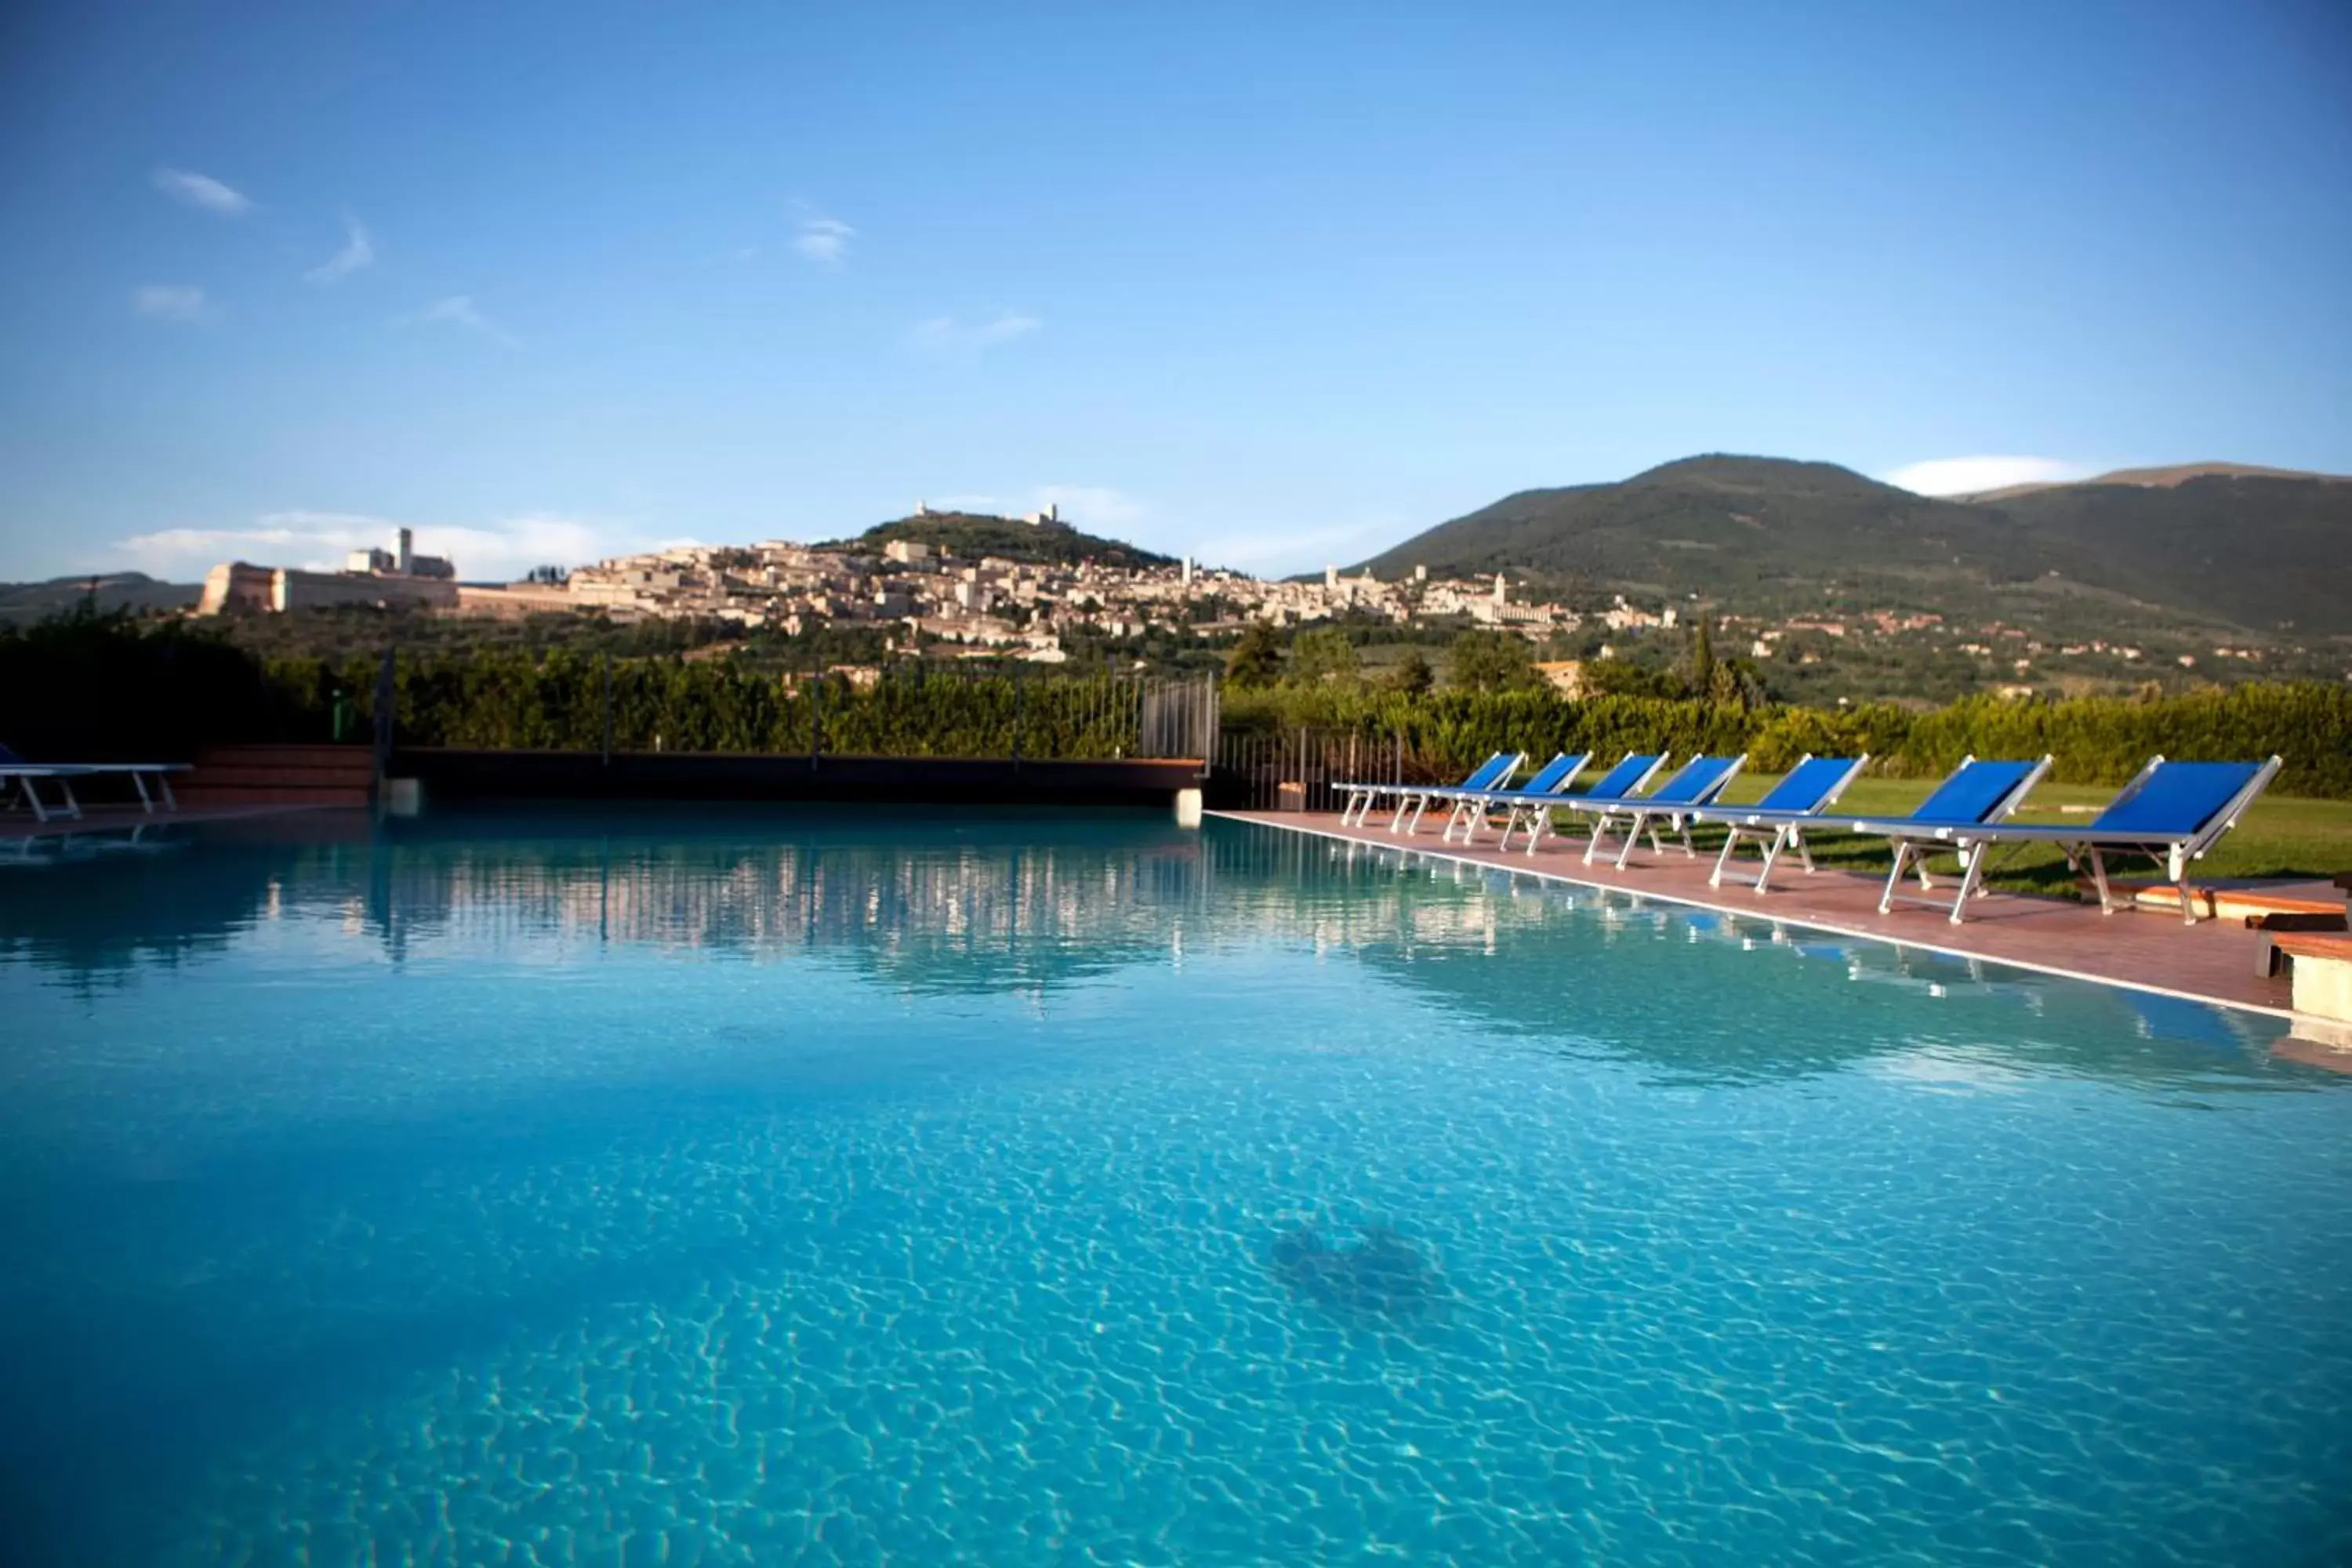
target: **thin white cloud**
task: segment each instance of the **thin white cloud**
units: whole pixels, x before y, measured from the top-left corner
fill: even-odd
[[[1036,505],[1024,510],[1036,510],[1056,506],[1063,520],[1094,529],[1110,529],[1131,525],[1146,517],[1148,509],[1134,498],[1110,487],[1052,484],[1039,487],[1034,492]]]
[[[113,542],[133,567],[170,580],[193,580],[221,561],[241,559],[266,565],[338,571],[350,552],[373,546],[392,548],[401,523],[396,520],[365,514],[297,510],[268,513],[244,527],[167,529]],[[533,512],[478,526],[415,524],[415,550],[448,558],[467,581],[512,581],[542,563],[574,566],[615,555],[658,549],[680,542],[619,524]]]
[[[1044,324],[1034,317],[1005,311],[987,321],[968,326],[947,315],[919,321],[906,333],[901,342],[908,349],[942,357],[972,357],[992,347],[1009,342],[1038,331]]]
[[[848,243],[856,231],[846,223],[825,216],[811,216],[800,220],[793,243],[793,249],[806,258],[827,265],[839,266],[845,258]]]
[[[347,237],[345,246],[327,261],[305,273],[305,279],[317,284],[330,284],[373,265],[374,255],[371,237],[356,219],[347,216],[343,219]]]
[[[2088,465],[2053,458],[2026,456],[1973,456],[1919,461],[1878,476],[1886,483],[1927,496],[1966,495],[2015,485],[2059,483],[2088,476]]]
[[[211,315],[212,308],[203,289],[194,285],[144,285],[132,291],[132,305],[137,313],[159,319],[187,322],[204,321]]]
[[[1317,528],[1287,530],[1276,526],[1217,535],[1198,541],[1189,550],[1197,560],[1267,575],[1318,570],[1328,564],[1351,563],[1382,552],[1412,525],[1396,518],[1377,518]]]
[[[153,184],[166,195],[184,204],[225,216],[239,216],[253,209],[252,200],[225,183],[203,174],[159,166],[150,176]]]
[[[469,296],[461,295],[444,298],[395,321],[396,325],[425,325],[441,323],[457,325],[508,347],[520,347],[520,341],[483,315],[474,305]]]

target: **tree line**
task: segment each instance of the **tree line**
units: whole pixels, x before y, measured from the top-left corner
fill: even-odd
[[[2009,700],[1979,696],[1926,710],[1877,702],[1827,710],[1748,700],[1696,638],[1672,690],[1570,696],[1523,674],[1524,639],[1496,632],[1457,640],[1446,652],[1451,685],[1314,676],[1317,644],[1270,681],[1236,668],[1223,688],[1223,722],[1229,732],[1315,731],[1360,737],[1370,754],[1402,760],[1417,778],[1461,773],[1492,751],[1748,752],[1756,769],[1777,772],[1801,755],[1871,753],[1887,773],[1933,777],[1965,755],[2053,756],[2062,781],[2120,784],[2153,753],[2189,759],[2286,758],[2281,791],[2352,799],[2352,686],[2316,682],[2255,683],[2173,696]],[[563,647],[404,653],[395,663],[395,722],[406,744],[595,750],[609,737],[615,749],[950,755],[1115,756],[1134,742],[1136,683],[1109,676],[910,664],[866,684],[731,658],[629,657]],[[87,615],[0,632],[0,742],[28,756],[88,760],[184,757],[222,741],[321,741],[364,736],[372,721],[380,657],[261,658],[202,628]],[[1507,673],[1487,678],[1479,660],[1517,656]]]

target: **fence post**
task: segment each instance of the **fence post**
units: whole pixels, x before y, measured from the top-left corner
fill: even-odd
[[[377,677],[373,707],[373,758],[376,781],[379,786],[388,773],[394,742],[394,728],[396,721],[395,647],[388,645],[383,652]]]

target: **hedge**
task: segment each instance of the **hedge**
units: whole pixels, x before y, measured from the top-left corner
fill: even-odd
[[[1370,746],[1402,746],[1407,771],[1415,777],[1458,776],[1495,750],[1591,751],[1608,760],[1630,750],[1747,752],[1755,769],[1780,772],[1803,754],[1872,754],[1874,772],[1903,777],[1939,777],[1965,756],[2053,756],[2053,778],[2076,784],[2121,784],[2155,753],[2189,761],[2284,757],[2281,793],[2352,799],[2352,687],[2307,682],[2252,684],[2175,697],[2011,700],[1980,696],[1921,712],[1885,703],[1829,710],[1618,697],[1570,700],[1548,691],[1393,693],[1335,686],[1227,692],[1223,713],[1227,729],[1269,732],[1297,729],[1360,737]]]
[[[2175,697],[2013,700],[1984,697],[1919,711],[1880,703],[1834,710],[1612,696],[1572,700],[1545,689],[1404,694],[1334,682],[1224,692],[1226,731],[1265,735],[1299,730],[1361,741],[1370,757],[1402,753],[1413,776],[1459,775],[1493,750],[1590,750],[1608,759],[1633,749],[1749,752],[1754,768],[1778,772],[1804,752],[1874,755],[1875,770],[1899,776],[1938,776],[1965,755],[2054,756],[2056,779],[2084,784],[2121,784],[2152,753],[2190,759],[2285,757],[2282,793],[2352,799],[2352,685],[2252,684]],[[747,661],[657,657],[612,662],[612,745],[622,750],[806,752],[819,720],[827,753],[943,755],[1117,756],[1132,744],[1133,680],[916,666],[862,690],[831,676],[818,695]],[[83,616],[26,629],[0,628],[0,740],[27,755],[58,757],[186,756],[206,741],[328,739],[338,689],[363,727],[373,704],[376,660],[257,659],[176,622],[150,631],[122,618]],[[570,651],[482,650],[403,658],[396,663],[398,733],[408,744],[594,750],[604,744],[604,665],[598,657]]]

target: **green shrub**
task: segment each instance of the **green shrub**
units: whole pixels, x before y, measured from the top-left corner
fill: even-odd
[[[2252,684],[2177,697],[2017,701],[1981,697],[1916,713],[1884,703],[1826,710],[1620,694],[1570,700],[1547,687],[1419,691],[1348,680],[1224,689],[1222,711],[1227,732],[1270,737],[1311,730],[1419,777],[1457,776],[1495,750],[1591,751],[1604,766],[1627,751],[1748,752],[1755,769],[1779,772],[1802,754],[1873,754],[1874,770],[1897,776],[1939,776],[1965,755],[2055,758],[2054,777],[2067,783],[2120,784],[2153,753],[2185,759],[2285,758],[2281,792],[2352,799],[2352,687],[2309,683]],[[932,666],[898,668],[867,689],[832,676],[814,689],[744,661],[656,656],[611,661],[611,743],[619,750],[804,752],[820,729],[827,753],[1109,758],[1133,744],[1136,686],[1099,676],[1004,673]],[[207,741],[325,741],[337,689],[348,694],[365,725],[373,711],[377,658],[256,659],[205,629],[83,614],[26,628],[0,627],[0,740],[28,755],[89,759],[184,756]],[[570,649],[501,648],[404,656],[395,664],[398,732],[405,744],[594,750],[604,744],[606,667],[600,656]]]

